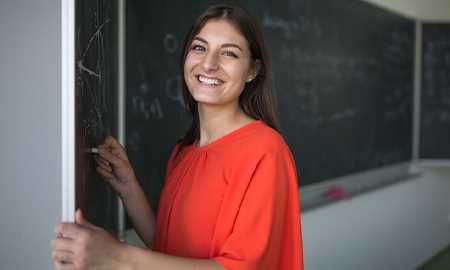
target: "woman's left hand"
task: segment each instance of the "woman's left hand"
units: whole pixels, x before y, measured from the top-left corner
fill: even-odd
[[[51,241],[52,258],[56,269],[84,269],[121,269],[123,265],[123,252],[125,244],[120,242],[102,228],[95,226],[87,221],[83,216],[81,210],[77,210],[75,219],[77,223],[60,223],[55,228],[56,238]]]

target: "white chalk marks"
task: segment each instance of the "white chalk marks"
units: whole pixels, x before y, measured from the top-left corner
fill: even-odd
[[[159,98],[150,98],[142,96],[133,96],[131,102],[132,105],[131,110],[132,113],[137,113],[143,116],[145,120],[149,120],[151,116],[157,119],[162,119],[164,116],[163,110]]]
[[[182,81],[180,75],[175,75],[166,79],[163,94],[161,97],[161,92],[151,88],[149,83],[145,82],[141,83],[139,92],[131,97],[131,112],[134,114],[138,114],[146,120],[152,119],[162,119],[166,116],[166,111],[169,111],[169,108],[164,107],[164,103],[167,106],[172,106],[173,102],[183,109],[185,108],[182,91]]]
[[[171,77],[167,78],[166,82],[165,93],[167,97],[171,100],[177,102],[181,107],[185,108],[184,99],[183,101],[182,84],[182,80],[181,75],[176,75]]]
[[[167,33],[163,40],[164,47],[167,53],[171,54],[175,53],[178,50],[179,46],[179,42],[178,40],[173,34]]]
[[[98,9],[91,14],[92,18],[87,18],[86,23],[79,25],[77,29],[76,48],[76,85],[77,109],[83,138],[91,140],[99,140],[108,130],[111,127],[107,120],[108,108],[107,95],[110,94],[111,87],[108,76],[111,68],[108,64],[107,49],[109,45],[105,37],[106,25],[111,22],[110,18],[99,14]]]
[[[77,67],[79,70],[79,74],[82,74],[84,72],[88,73],[89,75],[94,76],[100,79],[101,79],[101,75],[100,70],[93,71],[95,70],[93,69],[98,69],[99,65],[98,65],[94,68],[85,66],[85,60],[86,56],[90,49],[94,41],[101,43],[103,43],[103,39],[102,30],[105,25],[110,22],[110,19],[108,18],[101,24],[91,36],[87,45],[83,52],[77,60]],[[78,35],[77,41],[78,45],[80,45],[80,33],[81,29],[78,29]],[[81,46],[76,46],[80,49]],[[98,19],[97,16],[96,19]]]

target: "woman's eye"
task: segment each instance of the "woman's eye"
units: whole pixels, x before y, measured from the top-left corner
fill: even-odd
[[[234,58],[238,58],[238,57],[234,52],[230,51],[225,51],[223,54],[227,56],[233,57]]]
[[[191,50],[201,52],[205,51],[205,48],[203,46],[199,45],[193,45],[191,48]]]

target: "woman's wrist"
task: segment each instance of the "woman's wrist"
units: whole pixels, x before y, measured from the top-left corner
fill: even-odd
[[[127,183],[124,186],[123,190],[118,194],[119,196],[124,202],[129,200],[134,197],[137,193],[141,192],[142,189],[139,183],[139,182],[135,176],[132,177],[134,178],[123,182]]]
[[[118,249],[117,259],[118,263],[117,265],[117,269],[124,270],[132,270],[137,269],[135,264],[136,256],[134,255],[135,251],[132,245],[127,244],[125,243],[121,243],[119,248]]]
[[[137,270],[142,269],[141,265],[146,265],[147,261],[151,260],[152,252],[149,250],[127,244],[123,244],[123,246],[120,250],[120,256],[119,254],[120,260],[119,267],[121,267],[117,269],[123,270],[121,269],[128,270]]]

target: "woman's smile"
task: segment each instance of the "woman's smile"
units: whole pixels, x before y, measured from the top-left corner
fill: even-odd
[[[214,77],[210,77],[203,75],[197,75],[197,80],[202,84],[208,86],[215,87],[223,84],[225,82],[220,79]]]

